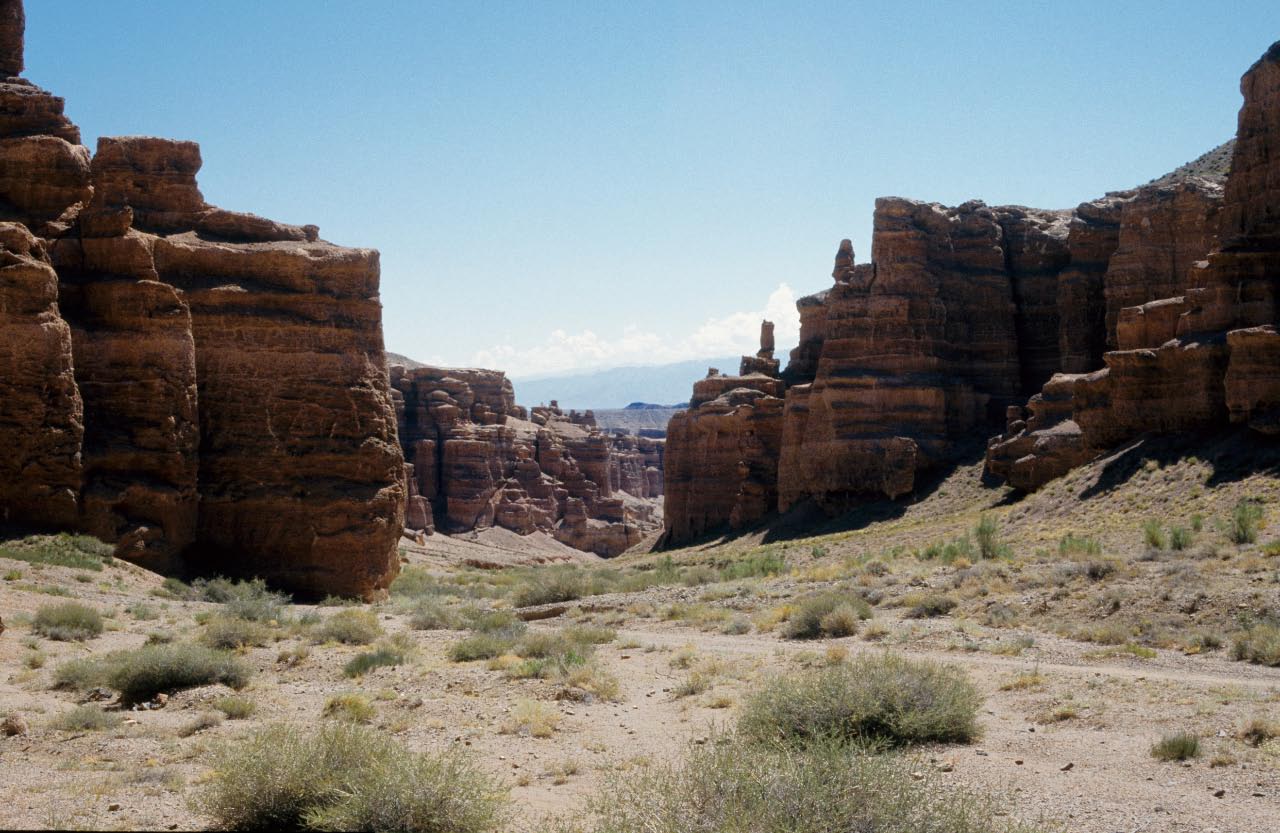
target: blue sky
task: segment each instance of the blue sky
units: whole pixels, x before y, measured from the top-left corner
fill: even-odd
[[[110,3],[28,0],[27,77],[61,94],[91,147],[99,135],[150,134],[198,140],[204,154],[201,188],[209,202],[296,223],[317,223],[327,240],[381,249],[387,348],[429,361],[497,366],[517,375],[732,354],[752,346],[762,313],[779,318],[779,342],[788,341],[792,297],[826,288],[837,242],[847,236],[866,259],[875,196],[898,195],[955,204],[971,198],[1058,208],[1152,179],[1233,135],[1240,75],[1280,34],[1280,5],[1274,2],[652,3],[560,2],[537,3],[284,0],[115,0]]]

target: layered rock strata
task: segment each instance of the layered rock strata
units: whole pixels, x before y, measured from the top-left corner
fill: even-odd
[[[1113,348],[1093,373],[1061,375],[1029,402],[1030,420],[1013,408],[1005,434],[989,443],[988,470],[1022,489],[1033,489],[1102,452],[1145,434],[1195,433],[1238,423],[1270,435],[1280,430],[1280,341],[1277,337],[1276,281],[1280,278],[1280,72],[1280,46],[1278,42],[1244,75],[1241,86],[1244,98],[1224,188],[1192,162],[1195,175],[1167,177],[1142,190],[1123,206],[1119,249],[1111,259],[1106,277],[1108,342]],[[1049,398],[1055,401],[1052,418],[1044,415]]]
[[[82,530],[117,544],[117,555],[158,570],[251,574],[304,594],[378,595],[396,574],[405,490],[404,472],[383,354],[376,251],[346,249],[321,241],[316,228],[292,226],[207,205],[195,181],[201,162],[197,144],[145,137],[103,138],[92,156],[63,112],[62,100],[17,77],[0,81],[0,246],[0,446],[17,450],[0,463],[0,519],[37,527]],[[0,2],[0,73],[21,71],[22,3]]]
[[[685,540],[721,526],[741,525],[808,500],[834,512],[866,499],[904,497],[917,488],[920,474],[949,462],[963,449],[1004,422],[1005,433],[988,443],[987,472],[1027,490],[1141,434],[1197,431],[1237,421],[1261,432],[1280,432],[1280,343],[1276,335],[1275,284],[1280,268],[1280,48],[1277,44],[1243,78],[1244,103],[1236,140],[1160,180],[1058,212],[971,202],[953,208],[891,197],[877,201],[871,263],[858,264],[848,240],[837,251],[832,288],[800,300],[801,335],[788,367],[777,374],[746,356],[739,377],[712,375],[696,384],[689,411],[672,419],[666,461],[666,527],[671,541]]]
[[[399,417],[399,436],[412,474],[406,524],[412,530],[458,533],[498,526],[526,535],[540,530],[570,546],[606,557],[621,553],[661,526],[659,499],[663,491],[662,470],[663,441],[626,436],[612,436],[597,429],[593,413],[563,412],[555,402],[529,410],[516,405],[513,387],[503,372],[490,370],[391,365],[390,381]]]

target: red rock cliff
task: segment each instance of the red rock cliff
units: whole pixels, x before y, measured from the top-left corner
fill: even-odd
[[[661,526],[660,508],[654,499],[662,494],[662,441],[621,436],[612,438],[598,430],[592,413],[563,412],[555,403],[530,410],[517,406],[511,382],[498,370],[391,366],[390,379],[397,404],[404,455],[412,470],[406,522],[412,530],[454,533],[499,526],[526,535],[540,530],[575,548],[605,556],[618,555]]]
[[[118,555],[156,569],[252,574],[305,594],[377,595],[395,576],[404,497],[403,467],[382,344],[376,251],[344,249],[319,240],[316,228],[291,226],[210,206],[198,191],[199,147],[193,143],[150,138],[103,138],[92,158],[63,112],[63,101],[19,77],[0,80],[0,243],[4,247],[0,305],[0,446],[19,450],[0,463],[0,519],[40,527],[82,529],[117,544]],[[22,3],[0,1],[0,74],[22,70]]]
[[[1280,342],[1276,334],[1275,284],[1280,262],[1280,54],[1277,44],[1243,78],[1244,102],[1236,141],[1145,187],[1108,195],[1064,212],[971,203],[953,208],[895,198],[877,201],[871,263],[858,265],[847,240],[840,245],[830,290],[800,300],[801,338],[788,367],[778,375],[711,377],[697,383],[689,411],[672,419],[666,456],[668,539],[683,541],[719,526],[741,525],[809,499],[834,512],[868,498],[905,496],[915,490],[919,473],[949,462],[1004,420],[1005,433],[988,444],[987,470],[1017,486],[1030,489],[1142,433],[1197,431],[1235,421],[1265,432],[1280,432]],[[1230,178],[1217,163],[1231,154]]]

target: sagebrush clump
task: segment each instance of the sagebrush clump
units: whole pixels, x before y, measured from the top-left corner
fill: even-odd
[[[896,746],[930,742],[969,742],[978,736],[977,715],[982,699],[962,670],[928,660],[914,660],[888,653],[854,658],[849,662],[799,674],[777,677],[747,699],[738,727],[744,736],[766,743],[802,744],[827,739]]]
[[[429,833],[484,833],[500,829],[504,820],[505,789],[455,749],[432,753],[411,752],[375,730],[355,725],[338,723],[310,732],[288,725],[273,726],[214,749],[211,762],[215,775],[192,800],[195,809],[212,817],[222,829],[396,830]]]
[[[83,641],[100,635],[104,628],[102,616],[98,611],[86,605],[75,602],[65,602],[52,605],[46,605],[39,608],[32,622],[32,627],[34,631],[51,639],[62,641]]]

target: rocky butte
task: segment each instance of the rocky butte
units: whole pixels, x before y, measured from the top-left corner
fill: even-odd
[[[556,404],[528,409],[516,405],[513,385],[500,370],[390,366],[390,380],[399,420],[399,436],[409,468],[406,525],[410,531],[457,533],[500,526],[522,535],[543,531],[568,546],[607,557],[617,555],[661,528],[663,440],[628,436],[610,436],[598,430],[592,411],[564,413]]]
[[[40,528],[83,531],[115,543],[118,556],[165,573],[184,569],[258,575],[301,594],[377,595],[395,577],[406,489],[403,460],[383,349],[377,251],[339,247],[320,240],[315,226],[293,226],[208,205],[196,186],[201,151],[193,142],[141,137],[103,138],[91,155],[58,98],[22,78],[24,17],[20,0],[0,0],[0,270],[0,522]]]
[[[783,371],[772,360],[771,331],[766,330],[758,356],[744,357],[738,376],[713,371],[695,385],[689,409],[673,418],[668,433],[665,524],[667,541],[681,542],[720,528],[744,526],[808,500],[834,513],[863,501],[911,495],[923,474],[952,462],[1004,426],[986,445],[986,472],[1027,491],[1141,435],[1202,433],[1238,423],[1262,434],[1280,434],[1280,338],[1276,331],[1276,284],[1280,277],[1280,44],[1275,44],[1246,74],[1236,139],[1154,182],[1059,212],[970,202],[956,208],[893,197],[877,200],[870,263],[858,264],[848,240],[840,244],[830,289],[800,300],[801,340]]]

